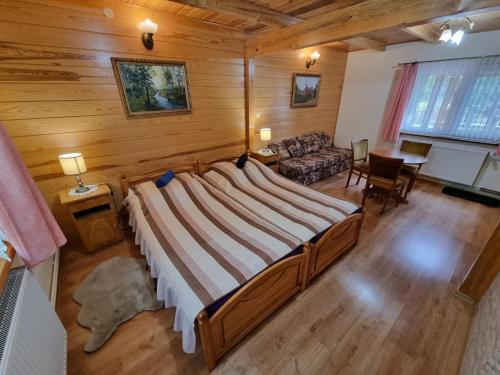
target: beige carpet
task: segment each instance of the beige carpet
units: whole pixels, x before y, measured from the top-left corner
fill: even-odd
[[[482,298],[476,308],[469,335],[467,346],[461,371],[461,375],[500,375],[500,274],[498,274],[492,284]]]
[[[114,257],[95,268],[73,295],[75,301],[82,305],[77,318],[79,324],[90,329],[92,333],[84,348],[85,352],[93,352],[104,344],[120,324],[130,319],[140,312],[150,310],[157,310],[163,307],[163,303],[157,301],[153,282],[149,274],[146,270],[146,262],[142,259],[118,257]]]

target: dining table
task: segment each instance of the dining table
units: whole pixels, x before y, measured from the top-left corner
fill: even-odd
[[[391,149],[376,149],[371,151],[371,153],[381,156],[394,158],[403,159],[405,165],[415,165],[420,166],[428,162],[430,160],[426,157],[421,155],[410,153],[404,152],[399,150]]]

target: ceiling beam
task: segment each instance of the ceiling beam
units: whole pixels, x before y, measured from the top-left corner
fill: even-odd
[[[367,1],[343,8],[334,10],[308,19],[299,24],[293,25],[273,31],[261,33],[247,39],[247,54],[255,56],[262,55],[280,50],[304,48],[357,37],[367,33],[382,29],[394,27],[408,27],[426,23],[433,19],[500,5],[500,0],[477,0],[471,1],[459,0],[367,0]]]
[[[264,6],[252,1],[240,0],[169,0],[181,4],[228,14],[248,20],[261,23],[272,26],[287,26],[296,24],[303,21],[302,19]]]
[[[403,28],[401,30],[411,35],[430,43],[439,43],[440,33],[435,30],[431,25],[427,25],[423,24],[425,25],[420,25]]]
[[[350,46],[350,48],[359,50],[360,49],[365,49],[384,52],[386,48],[386,44],[366,37],[355,37],[357,38],[347,39],[342,41]]]

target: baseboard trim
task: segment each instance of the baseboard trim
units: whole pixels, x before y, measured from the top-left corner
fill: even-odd
[[[448,186],[472,192],[489,197],[498,199],[500,193],[494,191],[462,184],[448,181],[433,177],[425,175],[419,174],[418,179],[423,179],[421,180],[429,181],[440,184],[444,186]]]
[[[57,294],[58,286],[59,260],[60,262],[60,250],[59,248],[55,254],[52,272],[51,286],[50,297],[50,303],[55,310]]]

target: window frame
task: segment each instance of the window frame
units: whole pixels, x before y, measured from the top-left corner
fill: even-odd
[[[458,126],[451,121],[447,121],[444,123],[447,134],[442,134],[430,132],[425,132],[412,131],[412,129],[404,129],[405,121],[408,109],[406,107],[403,115],[400,132],[401,135],[406,135],[430,138],[458,141],[474,144],[491,145],[500,145],[500,140],[494,139],[479,138],[456,135],[451,134]],[[472,60],[488,58],[500,58],[500,55],[491,55],[487,56],[482,56],[458,58],[419,62],[418,64],[437,63],[448,61],[467,60]],[[426,124],[422,123],[422,126],[427,127],[430,119],[432,117],[432,113],[424,113],[424,116],[428,117]],[[431,103],[432,96],[437,87],[439,91],[439,86],[433,85],[431,96],[427,104]],[[415,92],[415,86],[408,100],[408,107]],[[465,80],[469,80],[470,76],[464,75],[466,76],[460,76]],[[467,89],[463,87],[459,87],[457,92],[459,92]],[[458,98],[461,102],[464,98],[461,93]],[[478,79],[474,79],[471,83],[475,85]],[[500,78],[500,74],[491,76]],[[444,102],[448,99],[445,95],[443,98]],[[441,108],[438,112],[438,117],[441,110]],[[430,76],[426,76],[427,80]],[[443,107],[441,104],[439,108]],[[456,77],[461,77],[457,75]]]

